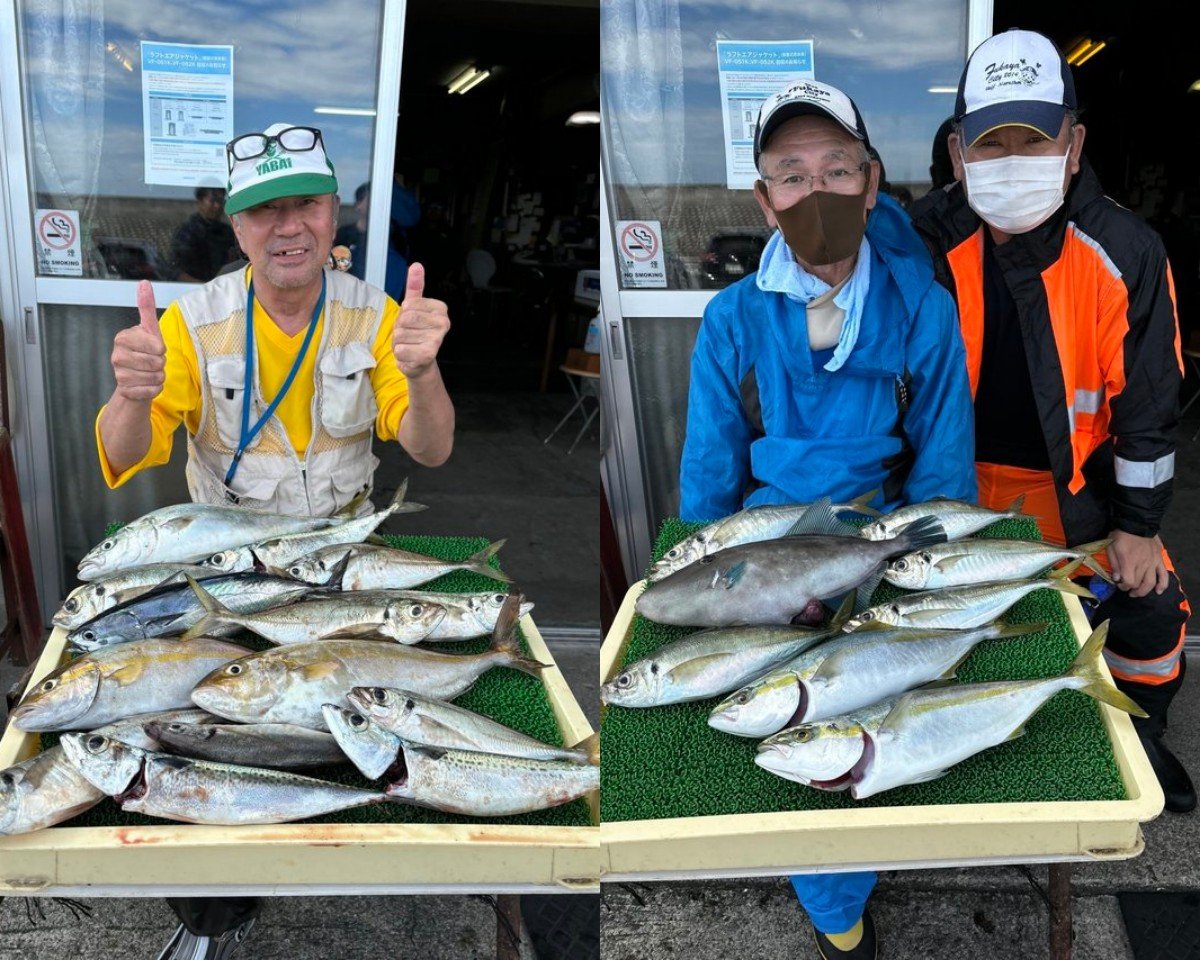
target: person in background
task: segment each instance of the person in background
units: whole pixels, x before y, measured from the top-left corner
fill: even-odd
[[[197,187],[195,191],[196,211],[178,228],[172,240],[171,258],[177,272],[177,279],[184,282],[206,282],[214,278],[223,267],[238,257],[239,252],[236,238],[232,228],[224,219],[225,190],[217,187]]]
[[[384,290],[395,300],[403,297],[410,256],[408,233],[420,220],[420,205],[414,193],[405,187],[403,174],[396,170],[392,190]],[[347,246],[351,251],[351,273],[360,279],[365,276],[370,196],[370,182],[359,185],[355,192],[356,222],[340,229],[335,239],[336,244]]]
[[[948,187],[956,182],[954,169],[950,156],[948,141],[950,135],[953,131],[953,117],[948,117],[939,127],[933,139],[931,147],[931,164],[929,170],[933,190],[939,190]]]
[[[935,281],[928,254],[903,210],[879,189],[882,169],[871,157],[867,131],[857,107],[841,90],[815,81],[800,81],[765,100],[759,113],[753,149],[759,173],[754,194],[772,234],[757,272],[722,290],[706,308],[692,357],[686,435],[680,471],[680,515],[686,521],[712,521],[753,505],[849,499],[879,489],[873,505],[883,510],[940,496],[975,499],[969,388],[953,299]],[[866,904],[877,877],[872,872],[792,876],[794,891],[813,921],[818,952],[826,960],[874,960],[877,933]]]
[[[962,75],[949,148],[957,182],[947,190],[930,192],[913,210],[914,221],[933,251],[939,278],[958,300],[975,412],[975,447],[981,504],[1004,509],[1020,494],[1048,542],[1076,545],[1111,537],[1106,563],[1117,586],[1093,611],[1094,622],[1109,621],[1105,657],[1118,686],[1150,715],[1133,720],[1172,812],[1193,810],[1196,792],[1184,767],[1163,741],[1169,707],[1183,680],[1185,627],[1191,609],[1158,533],[1172,494],[1179,392],[1183,371],[1171,268],[1159,236],[1138,217],[1108,198],[1082,154],[1084,141],[1070,68],[1053,42],[1037,32],[1013,29],[987,39],[972,54]],[[1112,589],[1096,580],[1094,590]]]

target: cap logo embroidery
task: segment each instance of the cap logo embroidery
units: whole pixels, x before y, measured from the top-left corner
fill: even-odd
[[[997,87],[1010,86],[1032,86],[1038,82],[1041,63],[1030,65],[1023,58],[1016,62],[1004,62],[988,64],[984,69],[986,90],[991,91]]]

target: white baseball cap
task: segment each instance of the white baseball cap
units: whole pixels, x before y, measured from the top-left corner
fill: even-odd
[[[1032,128],[1052,139],[1058,136],[1067,110],[1077,110],[1075,90],[1069,66],[1054,43],[1042,34],[1020,29],[1012,29],[991,37],[979,45],[969,58],[960,81],[954,117],[961,124],[964,143],[969,146],[985,134],[1001,126],[1018,125]]]
[[[326,155],[320,130],[286,123],[275,123],[262,132],[242,135],[229,142],[226,147],[229,175],[225,208],[226,214],[233,214],[269,201],[286,197],[323,195],[337,192],[338,186],[333,165]]]
[[[781,124],[797,116],[810,115],[824,116],[835,121],[869,148],[870,144],[862,117],[853,101],[838,88],[813,80],[802,80],[792,84],[765,100],[760,108],[754,139],[754,159],[756,164],[764,147]]]

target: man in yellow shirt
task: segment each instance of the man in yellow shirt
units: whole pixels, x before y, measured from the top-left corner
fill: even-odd
[[[289,514],[332,515],[371,486],[376,460],[371,452],[371,429],[384,441],[395,439],[420,464],[436,467],[447,460],[453,444],[454,411],[438,370],[437,353],[450,324],[445,303],[423,297],[424,271],[418,263],[410,269],[403,305],[350,275],[326,269],[338,219],[337,181],[318,129],[278,123],[263,132],[239,136],[226,147],[230,173],[225,207],[249,267],[217,278],[171,304],[158,320],[149,282],[138,288],[140,324],[117,333],[111,359],[117,387],[96,420],[97,446],[106,483],[113,489],[142,469],[167,462],[179,423],[187,427],[189,491],[194,501],[235,504]]]
[[[436,355],[450,324],[445,303],[423,297],[424,271],[418,263],[410,266],[403,304],[348,274],[326,269],[338,221],[337,181],[318,129],[280,123],[227,144],[229,175],[225,208],[249,267],[216,278],[173,302],[159,320],[150,283],[138,287],[139,325],[118,332],[111,357],[117,387],[95,421],[99,458],[106,482],[113,489],[144,468],[166,463],[180,422],[187,429],[189,493],[195,502],[234,504],[293,515],[331,515],[370,489],[377,460],[371,452],[372,430],[384,441],[395,440],[420,464],[437,467],[451,455],[455,414],[438,369]],[[182,898],[169,901],[182,923],[159,958],[223,958],[245,937],[260,908],[256,898]]]

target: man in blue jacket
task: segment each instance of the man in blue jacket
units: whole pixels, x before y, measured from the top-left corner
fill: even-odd
[[[935,282],[930,258],[903,209],[879,192],[880,164],[870,159],[867,131],[857,107],[841,90],[813,81],[799,81],[763,102],[755,134],[755,158],[760,174],[754,193],[769,226],[777,229],[766,246],[758,272],[721,292],[707,307],[692,359],[687,432],[681,467],[681,517],[690,521],[712,521],[754,504],[811,502],[826,495],[841,503],[878,488],[875,506],[884,511],[939,496],[976,499],[971,401],[956,308],[947,291]],[[876,932],[864,905],[876,880],[874,872],[791,877],[797,895],[813,921],[819,950],[825,959],[874,960]]]

